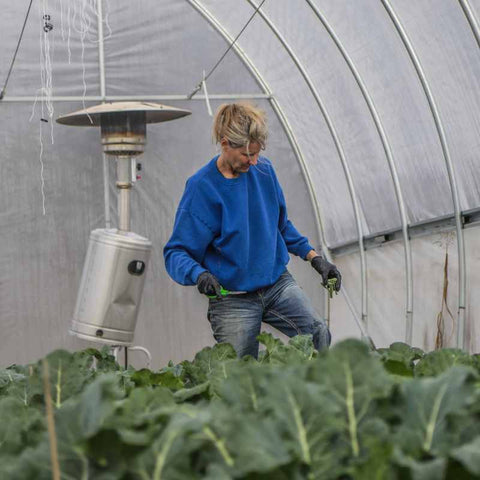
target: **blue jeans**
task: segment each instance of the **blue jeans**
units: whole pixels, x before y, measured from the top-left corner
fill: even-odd
[[[298,285],[290,273],[286,270],[274,285],[243,294],[226,296],[220,299],[210,299],[208,311],[208,316],[216,341],[220,343],[227,342],[233,345],[239,357],[246,355],[257,357],[259,345],[256,339],[260,332],[262,321],[271,325],[291,338],[299,334],[312,334],[314,347],[318,350],[330,346],[331,335],[324,321],[316,313],[309,299]]]

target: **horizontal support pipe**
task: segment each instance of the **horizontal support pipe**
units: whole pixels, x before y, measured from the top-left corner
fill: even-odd
[[[183,101],[188,100],[187,95],[182,94],[178,95],[173,94],[171,95],[133,95],[129,96],[125,95],[107,96],[56,96],[48,98],[46,97],[24,96],[5,96],[0,102],[23,102],[44,101],[48,100],[53,102],[66,101],[96,101],[100,102],[119,101],[155,101],[159,100],[176,101]],[[245,93],[241,94],[209,94],[208,97],[211,100],[225,100],[248,99],[271,99],[273,95],[254,93],[250,94]],[[196,94],[191,100],[205,100],[205,95],[201,94]]]
[[[412,224],[409,227],[409,238],[415,238],[451,231],[456,229],[455,214],[451,214]],[[403,239],[401,228],[397,228],[368,235],[364,237],[364,246],[367,250],[395,241]],[[480,226],[480,208],[469,210],[461,213],[461,221],[464,229]],[[336,245],[330,247],[331,253],[337,257],[358,252],[358,241],[352,241]]]

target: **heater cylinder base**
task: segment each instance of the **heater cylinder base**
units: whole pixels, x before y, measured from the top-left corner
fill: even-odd
[[[94,332],[90,331],[86,333],[80,333],[80,331],[85,330],[86,324],[82,323],[78,323],[72,320],[72,326],[70,330],[69,329],[69,334],[88,341],[97,342],[105,345],[118,346],[123,346],[128,347],[132,345],[133,341],[133,335],[130,331],[128,334],[128,340],[123,342],[119,340],[111,340],[107,338],[100,338],[95,336]],[[109,336],[114,337],[118,337],[118,331],[109,332]]]
[[[91,232],[90,239],[70,332],[82,338],[111,345],[130,345],[133,341],[139,308],[145,280],[146,269],[150,256],[152,245],[149,240],[131,232],[120,232],[115,229],[98,229]]]

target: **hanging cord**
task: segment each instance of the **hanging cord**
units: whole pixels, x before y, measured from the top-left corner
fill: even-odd
[[[203,86],[204,82],[209,78],[231,49],[234,46],[238,39],[253,19],[262,6],[266,0],[263,0],[259,6],[256,9],[250,18],[231,44],[207,75],[201,80],[195,88],[192,93],[191,93],[186,97],[189,101]]]
[[[437,332],[435,342],[435,350],[437,350],[446,347],[449,340],[445,341],[445,325],[444,310],[447,312],[451,319],[452,323],[452,333],[455,329],[455,320],[447,302],[448,292],[448,286],[449,282],[448,277],[448,245],[445,253],[444,270],[444,278],[442,294],[442,300],[441,309],[437,316]]]
[[[45,200],[46,202],[45,190],[44,167],[43,155],[44,149],[42,131],[42,123],[50,123],[51,141],[52,145],[54,144],[53,129],[53,121],[54,109],[52,99],[52,67],[49,36],[54,27],[50,22],[53,18],[47,13],[48,5],[48,0],[43,0],[38,2],[40,19],[41,18],[44,26],[40,31],[40,68],[41,86],[37,91],[33,105],[31,115],[29,121],[33,120],[35,113],[37,102],[40,95],[41,101],[41,112],[39,128],[39,134],[40,150],[39,154],[41,187],[42,199],[42,211],[44,216],[46,215]],[[45,115],[45,108],[49,114]],[[50,117],[50,121],[46,117]]]
[[[0,99],[1,101],[4,97],[6,90],[7,85],[12,71],[20,45],[31,8],[33,1],[34,0],[30,0],[29,6],[26,15],[22,28],[17,45],[7,76],[4,86],[0,92]]]
[[[437,328],[435,340],[435,350],[446,347],[455,331],[455,320],[449,307],[447,301],[448,297],[449,275],[448,269],[449,259],[448,251],[450,245],[454,242],[455,236],[455,232],[445,232],[440,235],[439,239],[433,242],[434,245],[438,245],[441,249],[445,248],[445,257],[443,269],[443,280],[442,299],[440,312],[437,314],[436,321],[436,326]],[[446,339],[445,330],[445,325],[446,315],[447,313],[452,323],[452,331],[448,339]]]

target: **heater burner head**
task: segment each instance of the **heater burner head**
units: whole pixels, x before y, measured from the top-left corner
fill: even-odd
[[[103,149],[106,154],[118,156],[137,156],[143,153],[146,140],[146,123],[157,123],[176,119],[191,114],[189,111],[159,104],[143,102],[117,102],[99,105],[59,117],[56,121],[61,124],[76,126],[100,126]]]
[[[130,111],[128,112],[117,112],[104,114],[101,119],[101,134],[103,149],[106,154],[118,156],[137,156],[143,153],[146,140],[146,115],[144,111]]]

